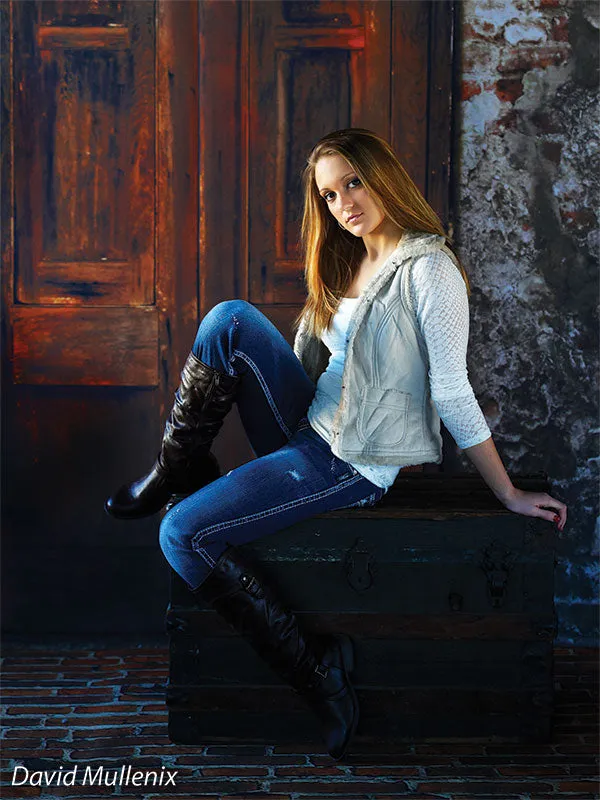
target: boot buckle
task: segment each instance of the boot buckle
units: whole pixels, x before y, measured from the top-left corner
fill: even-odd
[[[245,591],[255,597],[262,597],[262,590],[258,582],[254,576],[243,573],[239,579]]]
[[[328,674],[328,670],[329,671],[327,667],[322,665],[317,665],[315,668],[315,672],[322,678],[326,678]]]

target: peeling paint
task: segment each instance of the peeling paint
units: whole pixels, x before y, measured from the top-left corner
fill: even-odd
[[[560,643],[598,643],[597,610],[599,587],[600,523],[598,505],[599,442],[591,433],[598,432],[598,272],[600,185],[600,108],[598,102],[598,13],[593,4],[564,0],[552,6],[529,0],[464,0],[460,5],[462,40],[462,73],[456,239],[471,282],[469,375],[507,470],[514,475],[547,472],[554,496],[568,504],[568,521],[563,535],[557,539],[556,596]],[[458,461],[466,471],[474,470],[467,456],[457,450]]]
[[[534,42],[541,42],[546,40],[546,33],[542,26],[533,24],[525,25],[516,23],[508,25],[504,32],[504,36],[507,42],[511,44],[516,44],[523,41]]]

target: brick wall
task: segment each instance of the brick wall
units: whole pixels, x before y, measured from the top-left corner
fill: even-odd
[[[598,217],[600,175],[598,141],[598,3],[581,0],[465,0],[459,3],[458,34],[460,91],[456,188],[456,238],[472,282],[469,375],[507,469],[520,475],[545,470],[552,481],[554,495],[568,504],[568,521],[558,547],[555,593],[561,643],[598,644],[598,586],[600,542],[598,519]],[[459,461],[465,469],[473,469],[465,455],[459,453]]]

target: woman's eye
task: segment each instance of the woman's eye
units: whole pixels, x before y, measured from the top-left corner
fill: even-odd
[[[347,186],[349,186],[353,183],[357,183],[360,184],[360,179],[358,178],[354,178],[356,179],[352,179],[348,182]],[[326,194],[321,196],[328,202],[329,202],[329,196],[335,193],[331,192],[327,192]]]

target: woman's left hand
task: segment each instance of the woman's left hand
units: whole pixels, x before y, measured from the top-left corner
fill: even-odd
[[[528,516],[537,517],[556,522],[559,532],[562,532],[566,523],[567,513],[567,506],[563,503],[553,498],[546,493],[530,492],[521,490],[514,487],[508,498],[502,501],[505,506],[511,511]],[[548,507],[555,510],[549,510],[543,507]]]

